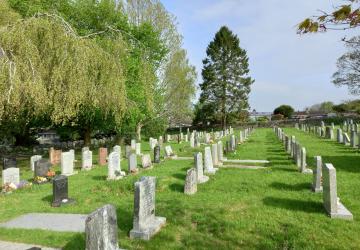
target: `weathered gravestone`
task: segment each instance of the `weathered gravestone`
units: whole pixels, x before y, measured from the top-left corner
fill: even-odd
[[[357,132],[354,130],[352,131],[351,132],[350,145],[351,147],[356,148],[356,142]]]
[[[130,145],[126,145],[125,148],[125,155],[126,159],[129,159],[130,153],[131,155],[132,150]]]
[[[85,225],[86,243],[86,250],[119,250],[118,243],[118,231],[116,210],[115,206],[108,204],[92,212],[86,219]]]
[[[34,173],[34,177],[46,177],[50,169],[51,165],[51,163],[44,159],[41,159],[35,162]]]
[[[66,176],[70,176],[72,175],[77,173],[75,172],[74,171],[74,157],[72,153],[73,152],[63,152],[61,155],[61,174]]]
[[[205,147],[204,159],[205,173],[211,174],[215,174],[218,169],[219,168],[214,168],[213,163],[211,152],[211,151],[210,147]]]
[[[131,153],[129,157],[128,164],[128,169],[130,173],[136,173],[138,172],[137,163],[137,157],[135,153]]]
[[[120,157],[121,160],[121,146],[117,145],[116,144],[113,148],[113,151],[118,153]]]
[[[322,184],[322,160],[321,156],[315,156],[316,165],[316,169],[315,169],[313,177],[313,181],[312,188],[313,192],[322,192],[323,189]]]
[[[49,151],[49,155],[50,163],[53,165],[59,164],[61,161],[61,156],[62,150],[57,150],[52,147],[51,147]]]
[[[3,170],[7,169],[8,168],[16,168],[17,166],[16,162],[16,158],[14,157],[3,157]]]
[[[190,147],[193,148],[195,147],[195,141],[194,136],[195,135],[191,134],[190,139]]]
[[[218,141],[217,146],[218,163],[218,165],[222,165],[223,160],[224,162],[223,151],[223,146],[222,141]]]
[[[142,155],[141,159],[142,163],[142,167],[145,168],[150,168],[152,167],[152,163],[150,154],[146,154]]]
[[[36,160],[37,161],[43,158],[42,157],[41,155],[35,155],[31,157],[30,160],[30,167],[33,172],[34,170]]]
[[[108,175],[107,180],[118,180],[124,177],[125,176],[125,172],[121,171],[120,155],[116,152],[115,151],[111,153],[110,152],[108,159]]]
[[[90,151],[90,148],[88,147],[82,147],[82,152],[86,151]]]
[[[159,146],[155,146],[154,151],[154,163],[160,163],[160,146],[158,145]]]
[[[219,165],[218,160],[218,151],[217,144],[212,144],[211,146],[211,150],[213,165],[215,166]]]
[[[82,170],[91,170],[92,166],[92,151],[88,150],[84,150],[83,152],[82,150]]]
[[[20,172],[19,168],[15,168],[11,167],[11,168],[4,169],[2,172],[2,185],[9,184],[13,183],[11,184],[18,185],[20,182]]]
[[[194,158],[195,168],[197,172],[197,179],[198,183],[204,183],[208,181],[209,179],[209,177],[204,175],[203,173],[204,169],[203,162],[203,156],[201,152],[199,152],[194,154]]]
[[[177,157],[172,150],[172,149],[170,145],[166,146],[165,147],[165,156],[169,158],[175,158]]]
[[[327,212],[331,218],[336,218],[341,219],[352,220],[353,216],[350,211],[348,211],[337,196],[336,170],[331,163],[324,164],[322,169],[323,181],[323,200],[324,206]]]
[[[339,127],[339,129],[337,129],[337,142],[339,143],[343,143],[343,136],[342,131]]]
[[[306,150],[303,146],[301,149],[301,167],[300,169],[301,173],[306,174],[311,174],[313,173],[312,169],[308,169],[307,167],[306,158]]]
[[[142,177],[139,181],[135,183],[134,205],[134,209],[133,228],[130,232],[130,238],[137,238],[145,240],[150,240],[150,238],[160,230],[162,226],[164,226],[166,222],[166,218],[162,217],[155,217],[155,186],[156,177]]]
[[[101,166],[105,166],[107,164],[108,150],[107,148],[102,147],[100,148],[99,149],[99,154],[98,158],[99,156],[98,164]]]
[[[343,133],[343,144],[345,145],[349,145],[350,141],[350,139],[347,133]]]
[[[187,170],[187,172],[184,189],[184,193],[190,195],[195,194],[197,191],[197,172],[195,168],[190,168],[192,169]]]
[[[68,177],[63,175],[57,175],[53,180],[53,199],[52,206],[54,207],[58,207],[64,204],[74,203],[74,200],[69,198],[68,195]]]

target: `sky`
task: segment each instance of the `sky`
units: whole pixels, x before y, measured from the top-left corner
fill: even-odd
[[[179,32],[185,37],[183,46],[187,51],[190,63],[196,67],[198,74],[197,84],[201,83],[202,60],[206,57],[206,48],[213,38],[216,32],[224,25],[228,26],[240,39],[240,46],[247,50],[250,67],[250,75],[255,80],[249,98],[251,109],[255,109],[260,112],[270,112],[280,105],[285,104],[291,105],[297,110],[301,110],[314,104],[326,101],[337,103],[357,97],[349,95],[346,87],[337,88],[332,82],[332,75],[336,70],[336,61],[346,50],[341,39],[345,37],[350,38],[357,34],[356,30],[349,31],[330,31],[325,33],[301,35],[296,34],[296,25],[306,18],[320,14],[319,10],[330,11],[335,7],[345,2],[340,0],[202,0],[161,0],[166,9],[177,17]]]

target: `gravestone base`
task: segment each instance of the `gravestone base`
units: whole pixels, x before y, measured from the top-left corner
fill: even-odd
[[[313,170],[311,169],[306,169],[301,172],[303,174],[313,174]],[[300,171],[301,171],[301,170],[300,169]]]
[[[119,174],[113,177],[107,177],[107,180],[110,181],[119,180],[125,177],[126,175],[127,174],[123,171],[120,171],[120,174],[119,172],[116,173],[119,173]]]
[[[337,213],[333,213],[329,214],[332,219],[340,219],[349,220],[353,220],[353,216],[351,212],[348,210],[347,209],[342,203],[338,202]]]
[[[68,199],[64,199],[60,201],[58,201],[52,202],[51,206],[54,207],[59,207],[63,205],[73,204],[77,202],[73,199],[69,198]]]
[[[78,174],[78,171],[73,171],[73,173],[69,174],[64,174],[66,173],[62,174],[60,174],[66,176],[70,176]]]
[[[312,191],[316,193],[320,193],[323,192],[323,188],[321,186],[320,188],[312,187]]]
[[[204,175],[204,176],[201,177],[203,178],[198,179],[198,184],[206,183],[209,179],[209,177]]]
[[[135,239],[150,240],[150,238],[158,232],[159,232],[161,228],[165,225],[166,221],[166,218],[164,217],[155,217],[155,219],[148,224],[148,228],[143,230],[144,231],[140,231],[133,229],[130,231],[130,235],[129,235],[131,239]]]
[[[210,170],[206,169],[205,168],[204,173],[209,174],[216,174],[216,172],[220,169],[218,168],[214,168]]]

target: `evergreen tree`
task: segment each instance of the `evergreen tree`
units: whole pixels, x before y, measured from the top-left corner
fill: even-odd
[[[254,81],[249,75],[249,65],[246,50],[240,48],[240,42],[238,37],[234,34],[225,25],[217,32],[213,41],[211,41],[207,48],[207,56],[203,61],[203,67],[202,72],[203,82],[200,86],[202,91],[200,98],[200,103],[207,107],[210,106],[214,107],[213,111],[221,116],[222,127],[225,128],[227,124],[227,117],[229,113],[237,112],[238,113],[242,110],[248,108],[248,96],[250,92],[250,86]]]

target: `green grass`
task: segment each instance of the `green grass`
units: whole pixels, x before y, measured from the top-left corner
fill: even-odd
[[[33,212],[74,213],[89,213],[107,203],[115,204],[117,211],[120,247],[127,249],[355,249],[360,247],[360,224],[358,220],[360,213],[360,156],[357,150],[292,129],[285,129],[288,135],[293,134],[307,149],[310,167],[314,165],[313,155],[322,155],[326,162],[332,162],[337,169],[339,195],[344,205],[354,214],[354,221],[332,220],[326,214],[322,204],[322,195],[310,191],[312,176],[300,174],[296,167],[271,129],[258,129],[251,136],[247,142],[238,147],[238,151],[226,157],[233,158],[270,160],[269,168],[256,170],[240,169],[222,169],[206,183],[198,186],[198,192],[192,196],[183,195],[183,189],[186,170],[194,165],[192,160],[179,161],[167,160],[156,166],[151,170],[141,170],[138,175],[114,182],[105,181],[107,173],[107,167],[97,167],[89,172],[82,172],[69,178],[69,196],[77,200],[77,204],[56,208],[50,206],[52,190],[51,185],[34,186],[30,189],[18,191],[10,195],[0,196],[0,223],[23,214]],[[156,203],[156,215],[167,217],[167,225],[149,241],[132,240],[127,236],[132,227],[133,201],[133,184],[143,175],[157,176]],[[84,249],[84,234],[51,232],[47,231],[0,229],[0,239],[5,240],[37,244],[68,249]],[[196,150],[190,148],[187,143],[177,144],[171,143],[174,150],[179,156],[192,156]],[[30,178],[28,159],[22,163],[22,179]],[[142,151],[149,151],[148,143],[143,143]],[[127,162],[122,160],[122,169],[127,169]]]

